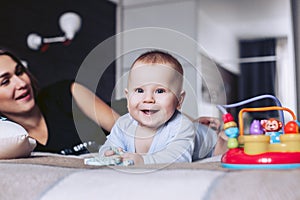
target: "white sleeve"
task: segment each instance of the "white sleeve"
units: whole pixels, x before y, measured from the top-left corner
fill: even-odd
[[[124,140],[122,132],[118,125],[118,122],[116,122],[112,129],[110,133],[107,137],[107,139],[104,144],[100,147],[99,151],[99,155],[102,156],[103,156],[106,151],[111,149],[111,147],[119,147],[123,149],[125,149]]]
[[[194,151],[192,159],[195,161],[206,158],[211,156],[217,141],[217,133],[213,130],[206,126],[197,122],[194,123],[196,131],[195,144]]]
[[[144,162],[145,164],[162,163],[183,162],[191,162],[192,160],[192,156],[194,147],[194,143],[195,131],[193,124],[190,120],[184,117],[183,118],[183,122],[182,122],[178,132],[169,144],[162,150],[152,154],[143,155]]]

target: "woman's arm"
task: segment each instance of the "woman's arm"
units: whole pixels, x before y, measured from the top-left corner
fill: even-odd
[[[221,123],[219,119],[214,117],[200,117],[196,119],[195,118],[194,122],[199,122],[199,123],[207,126],[213,130],[215,130],[217,135],[217,142],[214,148],[213,156],[225,154],[224,153],[228,150],[227,145],[228,137],[225,135],[224,130],[220,130],[221,126]]]
[[[92,92],[89,89],[78,83],[74,82],[71,86],[71,92],[74,98],[74,99],[78,106],[83,112],[85,114],[91,119],[96,122],[99,126],[103,127],[103,128],[108,131],[112,131],[111,130],[115,122],[119,117],[119,114],[117,113],[110,107]]]
[[[196,122],[198,122],[209,127],[210,128],[214,130],[219,131],[221,126],[221,123],[219,119],[215,117],[211,117],[203,116],[205,117],[200,117],[191,121]]]

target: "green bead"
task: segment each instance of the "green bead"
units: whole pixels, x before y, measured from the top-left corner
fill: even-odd
[[[228,140],[227,147],[230,149],[239,147],[238,146],[238,140],[235,138],[229,138]]]

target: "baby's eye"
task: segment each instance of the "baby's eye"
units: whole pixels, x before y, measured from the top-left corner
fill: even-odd
[[[139,88],[135,89],[135,92],[139,93],[143,93],[145,91],[143,90],[144,89]]]
[[[160,89],[162,88],[158,89],[154,92],[157,93],[162,93],[166,92],[165,89]]]

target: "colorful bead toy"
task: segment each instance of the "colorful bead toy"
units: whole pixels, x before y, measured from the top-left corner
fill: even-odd
[[[295,168],[300,168],[300,141],[299,124],[294,113],[290,109],[282,107],[278,99],[271,95],[261,95],[235,104],[227,105],[218,105],[218,107],[223,114],[224,130],[229,139],[227,145],[229,149],[222,157],[221,164],[224,168],[237,169],[272,168],[278,169]],[[244,108],[240,110],[238,117],[238,126],[231,114],[227,113],[226,108],[231,108],[243,105],[264,98],[271,98],[275,100],[277,106],[254,108]],[[244,128],[243,113],[248,112],[265,112],[267,111],[279,111],[280,115],[280,120],[273,118],[262,120],[254,119],[251,124],[248,133],[244,133]],[[289,112],[293,119],[285,124],[284,119],[283,111]]]

